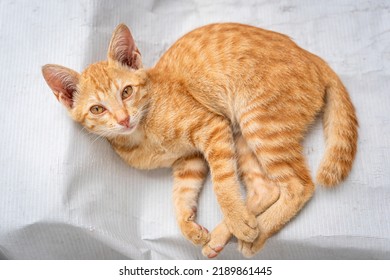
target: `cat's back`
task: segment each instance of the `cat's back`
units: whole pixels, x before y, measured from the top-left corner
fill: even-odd
[[[293,57],[297,58],[303,55],[304,51],[297,46],[288,36],[275,32],[266,30],[252,26],[236,23],[218,23],[200,27],[188,33],[176,41],[161,58],[156,67],[166,68],[172,71],[176,70],[193,72],[205,70],[213,70],[222,72],[229,74],[246,66],[258,67],[265,64],[272,65],[289,62]]]
[[[245,99],[249,96],[260,95],[264,92],[286,92],[291,91],[291,85],[302,92],[317,92],[319,96],[322,92],[323,82],[321,76],[322,61],[312,54],[297,46],[288,36],[278,33],[247,25],[235,23],[221,23],[207,25],[196,29],[188,33],[176,41],[167,51],[156,65],[155,69],[165,74],[170,74],[176,81],[180,80],[185,85],[193,97],[210,110],[233,119],[236,104],[235,99],[239,95]],[[291,94],[287,94],[280,98],[284,98]]]

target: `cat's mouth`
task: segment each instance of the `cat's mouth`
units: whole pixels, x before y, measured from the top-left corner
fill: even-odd
[[[134,132],[137,126],[137,124],[135,123],[132,124],[131,123],[129,127],[124,127],[120,129],[119,134],[126,135],[128,135]]]

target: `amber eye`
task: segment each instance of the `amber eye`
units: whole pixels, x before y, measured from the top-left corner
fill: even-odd
[[[133,92],[133,88],[131,86],[127,86],[123,91],[121,97],[122,97],[122,101],[123,100],[131,96]]]
[[[95,105],[90,108],[90,112],[94,114],[99,114],[103,113],[106,109],[103,107],[99,105]]]

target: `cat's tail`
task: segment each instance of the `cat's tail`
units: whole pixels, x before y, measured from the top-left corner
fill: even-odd
[[[333,186],[339,183],[346,178],[352,168],[352,164],[357,150],[358,127],[358,123],[354,107],[346,89],[337,75],[329,68],[326,70],[329,81],[326,91],[326,101],[323,119],[324,132],[326,140],[325,154],[317,173],[317,182],[324,186]]]

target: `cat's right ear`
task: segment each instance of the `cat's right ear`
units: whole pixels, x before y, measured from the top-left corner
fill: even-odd
[[[74,97],[77,90],[77,86],[79,81],[80,74],[72,70],[62,66],[52,64],[48,64],[42,67],[42,73],[47,83],[59,101],[69,110],[73,108],[74,102]]]
[[[119,24],[114,31],[110,43],[108,53],[108,60],[118,62],[123,65],[125,65],[135,70],[139,69],[143,67],[140,53],[137,47],[130,31],[128,27],[124,24]]]

